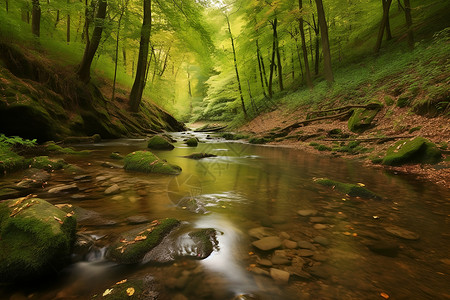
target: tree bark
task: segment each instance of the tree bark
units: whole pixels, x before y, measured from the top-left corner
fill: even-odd
[[[270,66],[269,83],[268,89],[269,97],[272,98],[273,94],[273,79],[275,63],[276,49],[276,44],[275,35],[274,35],[272,47],[272,58],[270,62]],[[271,22],[272,26],[273,28],[274,26],[274,22]]]
[[[70,26],[70,22],[71,22],[70,18],[70,14],[68,14],[67,17],[67,27],[66,32],[67,30],[66,39],[67,44],[71,43],[70,42],[71,37]]]
[[[412,50],[414,47],[414,37],[412,28],[412,24],[411,7],[410,0],[404,0],[405,15],[407,28],[408,40],[408,45]]]
[[[308,56],[305,38],[303,17],[301,16],[300,15],[299,23],[299,27],[301,36],[302,48],[303,56],[305,67],[305,73],[306,83],[309,88],[313,88],[313,84],[310,71],[309,65]],[[302,13],[302,0],[299,0],[299,5],[300,13]]]
[[[389,17],[389,12],[388,14],[392,1],[393,0],[383,0],[383,15],[381,23],[379,28],[377,40],[375,47],[375,53],[378,53],[380,50],[384,33],[386,25],[387,22]],[[384,2],[384,1],[386,1],[385,5]]]
[[[388,40],[388,41],[392,39],[392,35],[390,27],[389,14],[390,9],[390,5],[389,3],[389,7],[386,7],[388,0],[382,0],[383,8],[383,12],[384,12],[386,8],[387,12],[387,18],[385,26],[386,34],[386,40]]]
[[[114,101],[115,97],[115,92],[117,75],[118,61],[119,51],[120,31],[121,23],[123,16],[125,12],[126,7],[121,7],[121,9],[117,27],[116,47],[115,52],[115,64],[114,75],[113,84],[112,95],[111,100]],[[128,2],[125,3],[128,4]]]
[[[226,15],[226,18],[232,46],[234,61],[234,65],[236,74],[236,78],[238,83],[238,87],[240,96],[241,103],[243,112],[245,117],[247,118],[247,112],[244,101],[243,96],[242,88],[239,75],[237,61],[236,53],[235,49],[234,40],[231,30],[231,28],[228,15]]]
[[[32,29],[31,27],[32,34],[38,37],[40,36],[40,28],[41,10],[39,0],[32,0]]]
[[[123,62],[125,69],[127,66],[127,58],[126,49],[124,46],[122,49],[123,58]]]
[[[328,28],[325,16],[322,0],[315,0],[318,13],[318,18],[319,26],[321,30],[322,50],[324,58],[324,72],[325,78],[330,86],[334,80],[333,71],[332,73],[331,57],[329,41],[328,32]]]
[[[6,0],[5,3],[6,8],[6,12],[9,12],[9,4],[8,0]]]
[[[279,45],[278,35],[277,28],[277,24],[278,22],[276,17],[274,21],[273,28],[274,40],[276,44],[276,53],[278,69],[279,85],[280,91],[284,91],[283,80],[282,63],[280,54]]]
[[[315,75],[318,75],[319,73],[320,52],[320,27],[318,23],[317,25],[313,13],[312,17],[313,21],[313,28],[315,35],[315,50],[314,69]]]
[[[263,93],[263,94],[266,98],[267,96],[265,89],[263,75],[261,61],[259,45],[259,42],[257,38],[256,43],[256,48],[258,64],[260,77],[261,85]]]
[[[99,4],[96,15],[95,17],[97,21],[91,39],[86,35],[87,42],[83,58],[77,71],[77,74],[80,80],[87,84],[90,80],[90,71],[92,62],[95,55],[101,39],[103,28],[103,22],[105,18],[106,14],[107,4],[107,0],[99,0]]]
[[[129,101],[130,110],[133,112],[138,112],[146,82],[145,81],[146,69],[148,56],[149,46],[151,31],[151,20],[152,16],[151,5],[151,0],[144,0],[143,7],[144,12],[143,23],[141,31],[141,35],[139,53],[136,74],[135,80],[130,94]]]

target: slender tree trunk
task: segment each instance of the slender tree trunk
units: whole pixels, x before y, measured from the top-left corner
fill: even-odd
[[[38,37],[40,36],[40,28],[41,10],[39,0],[32,0],[32,26],[31,31],[32,29],[32,34]]]
[[[313,84],[310,71],[308,57],[304,30],[303,17],[301,16],[299,20],[299,27],[301,36],[302,48],[303,56],[305,67],[305,71],[306,83],[309,88],[313,88]],[[302,10],[302,0],[299,0],[299,8],[301,12]]]
[[[123,59],[123,63],[126,70],[127,64],[127,58],[126,49],[124,46],[122,49]]]
[[[71,30],[70,32],[71,21],[70,14],[68,14],[67,17],[67,26],[66,33],[67,31],[66,38],[67,44],[69,44],[71,39]]]
[[[320,27],[318,23],[316,23],[315,18],[313,13],[312,17],[313,21],[313,28],[315,35],[315,52],[314,67],[314,71],[315,75],[318,75],[319,73],[320,53]],[[312,43],[311,46],[312,48]]]
[[[318,18],[319,26],[321,30],[322,50],[324,58],[324,72],[325,78],[330,86],[334,80],[333,71],[332,73],[331,57],[329,41],[328,32],[328,28],[325,16],[322,0],[315,0],[318,13]]]
[[[257,38],[256,43],[256,48],[258,64],[260,77],[261,85],[264,97],[268,97],[267,96],[265,89],[263,75],[261,61],[259,45],[259,42]]]
[[[291,49],[291,65],[292,77],[294,83],[295,81],[295,58],[294,51],[291,47],[290,51]]]
[[[152,19],[151,10],[151,0],[144,0],[143,5],[144,15],[143,19],[143,23],[141,31],[141,35],[139,52],[138,61],[135,80],[130,94],[129,101],[130,110],[133,112],[138,112],[140,104],[142,100],[142,94],[146,84],[145,79],[146,69],[148,56],[149,46],[151,31],[151,17]]]
[[[386,40],[388,40],[388,41],[392,39],[392,35],[390,27],[389,15],[390,7],[386,7],[387,3],[387,0],[382,0],[383,8],[383,14],[387,9],[387,18],[385,26],[386,34]]]
[[[296,43],[296,47],[297,55],[299,62],[301,74],[302,80],[304,80],[304,75],[302,59],[301,57],[300,50],[297,40]]]
[[[412,50],[414,47],[414,36],[412,27],[412,23],[411,8],[410,0],[404,0],[404,4],[406,23],[407,27],[408,41],[408,45]]]
[[[5,9],[6,7],[6,12],[9,12],[9,4],[8,0],[5,1],[5,7],[6,5]]]
[[[251,90],[250,82],[247,78],[247,82],[248,88],[249,96],[251,104],[252,107],[254,112],[255,112],[256,115],[257,113],[257,109],[255,104],[253,98]]]
[[[169,55],[171,49],[170,45],[165,56],[164,62],[160,72],[159,76],[162,77],[167,67],[167,66]]]
[[[155,62],[154,71],[152,77],[152,83],[154,82],[158,69],[159,71],[159,66],[162,50],[162,46],[161,49],[158,50],[158,56],[157,58],[155,53]],[[153,47],[152,46],[152,51],[154,51]]]
[[[117,75],[118,61],[119,51],[120,31],[121,23],[126,7],[121,7],[121,10],[118,22],[117,29],[116,45],[115,54],[115,67],[114,74],[113,85],[111,101],[114,101],[115,97],[115,92]]]
[[[148,82],[148,76],[151,65],[151,64],[153,57],[154,53],[154,49],[152,45],[151,46],[151,51],[149,51],[150,53],[150,58],[148,60],[147,69],[146,71],[145,82]],[[156,61],[156,56],[155,59],[155,66],[157,62]]]
[[[99,0],[99,4],[95,18],[97,21],[90,41],[88,36],[86,36],[87,41],[85,50],[83,58],[77,71],[77,74],[80,80],[87,84],[90,80],[90,71],[92,62],[95,55],[101,39],[104,24],[103,24],[106,14],[107,4],[107,0]],[[103,22],[98,22],[101,20]]]
[[[235,48],[233,34],[232,36],[231,28],[228,15],[224,16],[226,17],[231,42],[232,46],[234,61],[234,65],[236,74],[236,78],[238,83],[238,87],[240,96],[241,103],[243,112],[245,117],[247,118],[247,112],[244,101],[243,94],[242,90],[241,83],[238,70],[237,60]]]
[[[384,33],[387,21],[388,21],[389,15],[388,13],[392,2],[392,0],[386,0],[386,3],[387,4],[383,5],[383,15],[381,23],[379,28],[378,35],[375,47],[375,53],[378,53],[380,50]]]
[[[268,89],[269,97],[272,98],[273,94],[273,79],[275,63],[276,47],[276,41],[274,37],[273,41],[272,50],[272,58],[270,62],[270,69],[269,82]],[[272,25],[273,27],[273,22]]]
[[[278,70],[279,84],[280,91],[284,91],[283,80],[282,63],[280,55],[279,44],[277,28],[277,18],[275,18],[273,27],[274,39],[274,40],[276,44],[276,54],[278,66]]]
[[[60,20],[60,11],[58,8],[56,18],[54,26],[56,28]]]

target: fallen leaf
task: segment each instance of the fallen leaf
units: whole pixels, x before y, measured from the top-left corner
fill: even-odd
[[[349,236],[352,234],[349,232],[343,232],[344,235]]]
[[[112,293],[113,289],[108,289],[106,290],[105,290],[104,294],[103,292],[103,297],[104,297]]]
[[[355,237],[357,236],[357,233],[353,233],[352,236]]]
[[[59,218],[55,216],[52,217],[58,222],[58,223],[63,224],[63,221]]]
[[[135,292],[135,289],[132,287],[128,288],[126,291],[128,296],[132,296]]]
[[[139,241],[147,239],[147,236],[139,235],[137,236],[136,237],[134,240],[136,241]]]
[[[127,282],[127,279],[124,279],[124,280],[117,282],[116,285],[122,284]]]
[[[366,185],[362,183],[357,183],[360,187],[364,187]]]
[[[250,267],[251,268],[255,268],[256,266],[256,264],[250,264],[249,268]]]
[[[72,217],[75,213],[76,212],[72,211],[68,213],[67,212],[66,217]]]
[[[254,255],[254,252],[250,252],[247,254],[251,255]]]
[[[387,294],[383,292],[379,294],[385,299],[389,299],[390,296]]]

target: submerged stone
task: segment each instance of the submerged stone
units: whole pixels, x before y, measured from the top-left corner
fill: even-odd
[[[278,248],[282,245],[282,242],[280,238],[276,236],[272,236],[268,237],[265,237],[257,241],[253,241],[252,245],[261,250],[266,251],[272,250]]]
[[[16,185],[17,188],[22,189],[26,189],[43,187],[50,178],[50,174],[47,172],[43,170],[32,168],[25,171],[24,178],[17,184]]]
[[[53,160],[49,159],[48,156],[39,156],[32,159],[31,160],[30,165],[32,168],[43,169],[48,171],[55,170],[59,170],[64,168],[68,166],[68,165],[63,159]]]
[[[175,148],[167,139],[161,136],[153,136],[148,142],[148,143],[147,147],[154,150],[171,150]]]
[[[124,162],[124,169],[128,171],[136,171],[148,173],[158,173],[176,175],[180,174],[181,170],[181,167],[167,163],[166,161],[160,159],[152,153],[148,151],[137,151],[129,154],[125,157]]]
[[[413,232],[400,227],[394,225],[390,225],[390,226],[385,227],[385,230],[389,232],[391,234],[397,237],[409,240],[417,240],[421,237],[419,235]]]
[[[331,180],[326,178],[317,178],[319,179],[315,179],[315,182],[322,185],[330,187],[339,191],[347,195],[354,197],[368,198],[375,199],[381,199],[382,197],[360,185],[344,183],[336,181]]]
[[[188,158],[195,159],[197,160],[200,159],[213,157],[217,157],[217,155],[206,153],[195,153],[191,154],[187,156],[184,157]]]
[[[194,137],[193,138],[189,138],[186,142],[186,144],[190,147],[197,147],[198,143],[198,139]]]
[[[151,224],[123,233],[121,237],[114,243],[110,246],[107,253],[107,257],[121,264],[132,264],[141,262],[145,255],[162,241],[163,237],[167,235],[173,228],[179,225],[179,221],[175,219],[168,219],[170,218],[158,221],[154,220]]]
[[[76,220],[72,214],[68,214],[42,199],[26,198],[7,200],[0,203],[0,282],[11,282],[21,279],[31,279],[58,270],[70,261],[70,254],[75,240],[76,226]]]
[[[386,165],[395,166],[401,165],[409,163],[425,163],[432,164],[437,163],[441,160],[442,156],[441,151],[437,147],[437,146],[428,140],[422,137],[417,137],[413,139],[402,140],[397,142],[387,150],[386,155],[382,160],[382,164]]]

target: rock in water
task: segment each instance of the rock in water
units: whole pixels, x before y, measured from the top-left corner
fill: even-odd
[[[390,226],[385,227],[385,230],[397,237],[409,240],[417,240],[420,238],[418,234],[415,233],[397,226],[392,225]]]
[[[186,141],[186,144],[190,147],[197,147],[198,143],[198,139],[194,137],[195,138],[191,138]]]
[[[43,186],[50,178],[50,174],[47,172],[43,170],[32,168],[25,171],[24,178],[15,186],[19,189],[26,189],[43,187]]]
[[[62,184],[55,186],[48,190],[48,193],[52,194],[59,193],[67,193],[78,192],[79,190],[78,186],[74,183],[69,185]]]
[[[128,171],[136,171],[148,173],[159,173],[166,174],[177,175],[181,173],[181,168],[178,166],[170,164],[165,161],[160,159],[152,153],[148,151],[137,151],[129,154],[125,157],[124,162],[124,169]]]
[[[205,158],[216,157],[217,157],[217,155],[206,153],[195,153],[191,154],[187,156],[184,157],[188,158],[195,159],[197,160]]]
[[[155,136],[151,138],[148,143],[148,148],[156,150],[171,150],[175,148],[167,139],[161,136]]]
[[[252,243],[252,245],[261,250],[266,251],[272,250],[278,248],[282,245],[282,242],[280,238],[276,236],[272,236],[270,237],[265,237],[259,240]]]
[[[284,283],[284,284],[288,283],[290,275],[290,273],[279,269],[271,268],[270,271],[270,275],[276,282],[280,283]]]
[[[120,187],[116,184],[113,185],[105,190],[104,193],[106,195],[113,195],[119,193],[120,193]]]
[[[0,281],[14,282],[20,279],[32,279],[60,269],[70,262],[70,256],[76,233],[76,220],[72,214],[68,214],[42,199],[34,198],[20,198],[5,201],[0,203]]]

